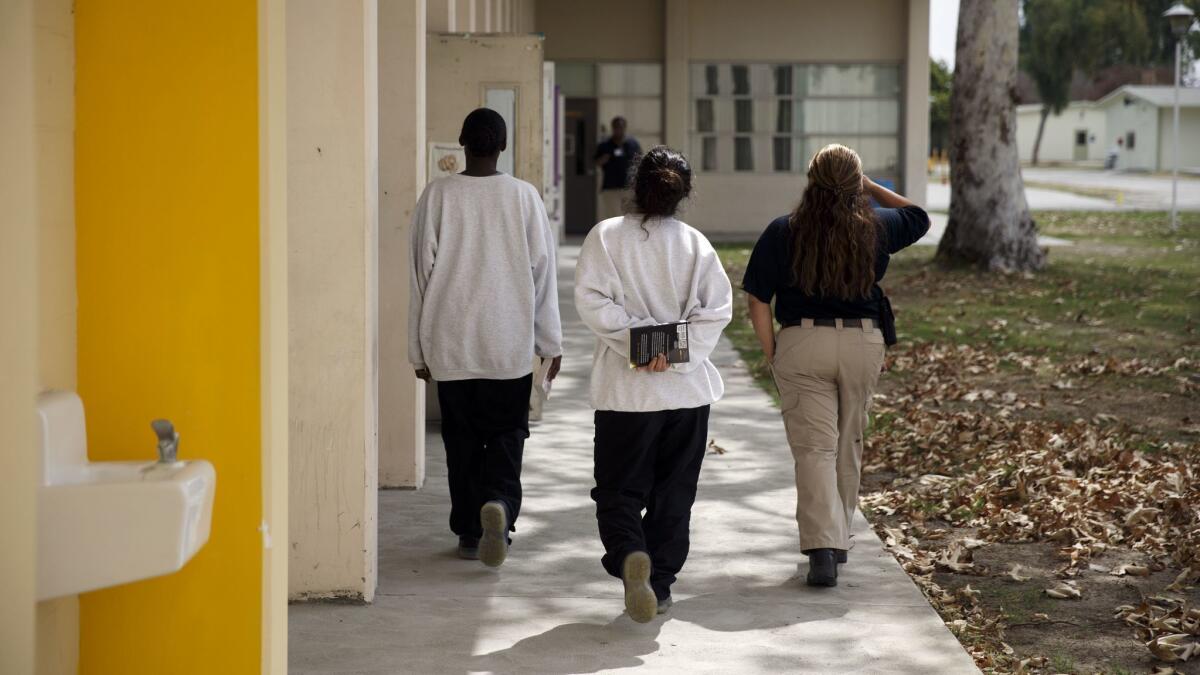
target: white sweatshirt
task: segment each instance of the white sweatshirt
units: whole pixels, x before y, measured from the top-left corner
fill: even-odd
[[[427,186],[415,208],[412,227],[409,326],[409,358],[415,369],[428,368],[434,380],[513,379],[530,374],[535,354],[544,358],[560,356],[562,338],[557,291],[555,242],[541,198],[533,185],[504,174],[475,178],[459,174],[437,179]]]
[[[598,410],[642,412],[701,407],[721,399],[724,389],[721,377],[709,358],[732,315],[732,287],[713,247],[699,231],[674,218],[652,218],[642,227],[641,216],[632,215],[604,220],[592,229],[582,247],[576,272],[575,302],[582,320],[597,336],[591,382],[591,404]],[[640,372],[629,367],[629,328],[684,320],[689,322],[690,361],[660,373]]]

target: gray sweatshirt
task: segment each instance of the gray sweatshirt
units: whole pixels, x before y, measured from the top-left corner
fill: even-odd
[[[583,244],[576,272],[575,304],[583,321],[597,336],[591,382],[591,402],[597,410],[642,412],[700,407],[718,401],[724,392],[722,379],[709,358],[732,315],[732,287],[716,253],[703,234],[675,218],[651,219],[643,229],[640,216],[627,216],[604,220],[593,228]],[[629,328],[684,320],[690,322],[688,338],[691,361],[673,365],[664,373],[639,372],[629,367]]]
[[[426,187],[415,208],[412,227],[409,326],[409,360],[418,369],[427,367],[435,380],[514,379],[531,373],[535,354],[544,358],[560,356],[562,338],[557,291],[555,242],[541,198],[532,185],[502,173],[485,178],[454,175],[438,179]]]

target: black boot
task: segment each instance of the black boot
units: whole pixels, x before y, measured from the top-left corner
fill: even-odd
[[[835,550],[826,548],[814,549],[807,552],[809,559],[809,569],[806,582],[810,586],[816,586],[833,587],[837,585],[837,564]]]

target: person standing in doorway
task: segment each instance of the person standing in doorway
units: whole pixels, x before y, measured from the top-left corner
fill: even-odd
[[[611,120],[612,133],[610,138],[599,144],[595,154],[596,165],[602,169],[602,181],[599,195],[597,220],[603,220],[622,215],[624,211],[624,202],[629,184],[630,171],[643,151],[635,138],[626,135],[627,124],[624,117],[618,116]]]
[[[692,172],[683,155],[659,145],[640,160],[634,181],[634,213],[603,221],[591,230],[581,249],[576,274],[575,303],[582,320],[597,335],[590,389],[595,412],[594,499],[600,535],[605,551],[601,562],[608,573],[624,580],[626,610],[635,621],[646,622],[671,607],[670,590],[688,555],[690,516],[706,446],[710,405],[721,398],[724,390],[721,377],[709,358],[732,315],[732,287],[713,247],[701,233],[675,217],[679,204],[691,192]],[[630,328],[688,321],[687,343],[691,360],[669,365],[665,355],[659,355],[644,368],[630,368]]]
[[[886,272],[890,256],[919,240],[929,229],[929,217],[918,205],[866,178],[857,152],[837,144],[823,147],[810,161],[807,186],[797,210],[772,222],[755,245],[744,276],[751,320],[778,387],[787,437],[794,458],[800,550],[809,557],[808,585],[837,586],[838,564],[846,562],[852,519],[858,500],[863,436],[868,406],[883,365],[885,345],[896,342],[891,307],[878,284]],[[772,298],[782,331],[775,335],[770,304]],[[874,198],[883,208],[871,209],[869,199]]]
[[[554,379],[561,364],[562,336],[557,294],[555,241],[542,200],[533,185],[497,171],[497,160],[506,146],[506,125],[499,113],[481,107],[465,117],[459,141],[465,147],[466,169],[462,173],[437,179],[427,186],[416,205],[412,226],[409,333],[409,357],[420,379],[437,381],[451,500],[450,528],[459,538],[458,555],[496,568],[505,561],[523,495],[520,478],[524,440],[529,436],[529,405],[534,357],[551,360],[547,378]]]

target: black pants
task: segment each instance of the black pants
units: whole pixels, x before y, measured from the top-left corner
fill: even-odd
[[[689,530],[691,509],[695,500],[700,469],[706,448],[709,406],[699,408],[639,413],[604,411],[595,412],[595,487],[590,494],[595,502],[600,536],[606,552],[601,563],[609,574],[620,578],[622,562],[629,553],[643,550],[650,555],[653,565],[651,584],[659,600],[670,596],[670,588],[684,564],[689,550]]]
[[[480,509],[487,501],[498,500],[505,504],[511,529],[519,513],[522,495],[520,476],[524,441],[529,437],[529,403],[533,375],[511,380],[487,380],[481,379],[439,382],[437,387],[442,416],[441,432],[446,452],[451,503],[450,528],[458,536],[481,537]]]

